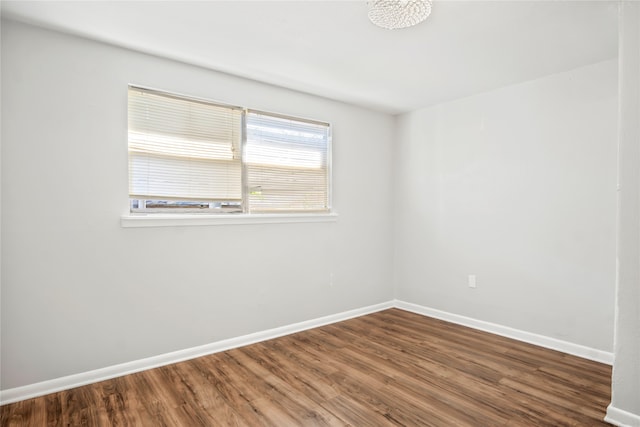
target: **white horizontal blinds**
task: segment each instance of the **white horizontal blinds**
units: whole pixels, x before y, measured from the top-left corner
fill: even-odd
[[[208,201],[242,201],[242,167],[241,160],[242,110],[137,88],[130,86],[128,103],[129,115],[129,193],[131,198],[144,199]]]
[[[328,124],[294,119],[260,112],[248,111],[246,118],[246,132],[245,161],[247,170],[248,202],[250,212],[325,212],[329,210],[328,185],[328,156],[330,128]]]

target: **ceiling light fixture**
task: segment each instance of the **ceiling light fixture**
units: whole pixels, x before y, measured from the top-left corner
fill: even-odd
[[[418,24],[422,22],[431,14],[432,0],[370,0],[368,3],[368,17],[373,24],[386,29],[398,29],[410,27]]]

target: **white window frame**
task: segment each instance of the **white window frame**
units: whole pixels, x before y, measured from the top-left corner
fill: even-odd
[[[127,212],[121,216],[121,226],[126,228],[135,227],[193,226],[256,224],[281,223],[302,223],[333,222],[337,221],[338,215],[333,209],[332,202],[333,189],[332,170],[332,127],[330,123],[283,114],[260,111],[230,105],[205,99],[132,84],[127,87],[151,91],[198,102],[204,102],[224,107],[239,108],[243,109],[242,132],[242,155],[241,164],[243,177],[242,186],[243,201],[242,206],[242,213],[216,212],[205,209],[182,209],[178,212],[159,209],[132,211],[132,199],[128,197]],[[250,112],[264,113],[275,117],[286,118],[297,121],[326,124],[328,132],[326,152],[327,206],[327,211],[313,211],[309,212],[299,211],[272,213],[247,212],[247,196],[249,190],[246,179],[245,147],[246,143],[246,116]]]

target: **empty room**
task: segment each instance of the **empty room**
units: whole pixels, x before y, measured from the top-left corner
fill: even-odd
[[[629,0],[487,0],[253,1],[1,1],[0,282],[0,425],[5,426],[599,426],[640,427],[640,2]]]

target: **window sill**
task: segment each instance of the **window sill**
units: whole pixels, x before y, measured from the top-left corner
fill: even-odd
[[[121,216],[121,226],[125,228],[150,227],[202,226],[233,225],[249,224],[292,223],[305,223],[336,222],[338,217],[338,213],[329,213],[327,214],[221,214],[216,215],[162,214],[129,214]]]

